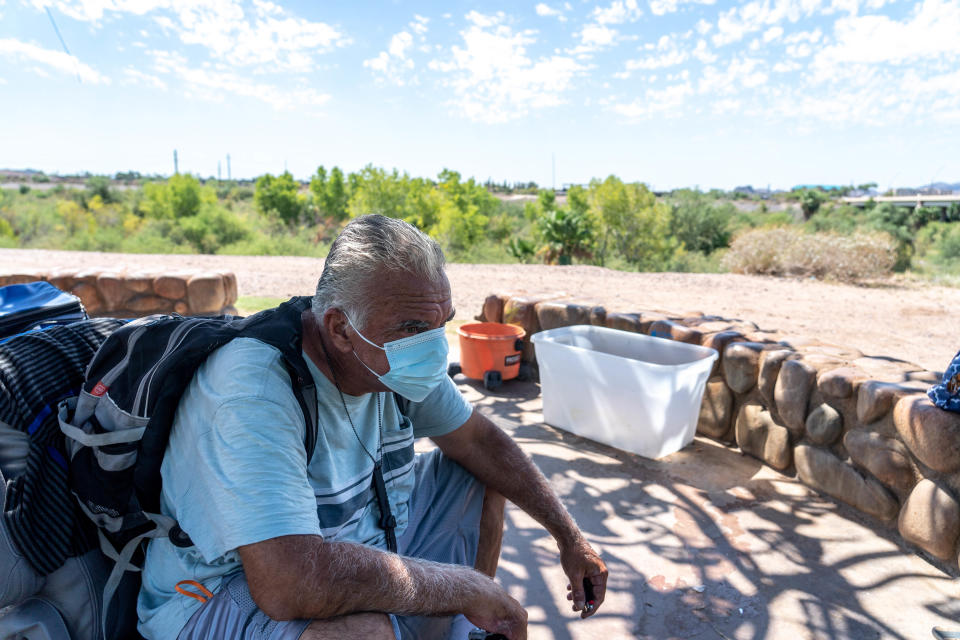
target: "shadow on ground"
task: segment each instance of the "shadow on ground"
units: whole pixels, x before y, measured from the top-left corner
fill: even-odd
[[[542,425],[538,385],[511,381],[493,393],[459,376],[460,389],[486,414],[512,435],[545,473],[592,544],[600,548],[611,574],[608,599],[595,618],[583,622],[574,616],[565,598],[567,581],[559,567],[556,546],[544,530],[521,511],[510,507],[499,579],[530,611],[530,638],[562,640],[585,638],[699,639],[876,638],[903,640],[929,637],[932,625],[960,628],[960,605],[955,581],[898,544],[886,530],[737,451],[700,439],[680,452],[654,462]]]

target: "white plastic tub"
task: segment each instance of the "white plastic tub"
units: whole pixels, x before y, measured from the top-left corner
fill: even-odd
[[[544,419],[546,423],[584,437],[650,458],[658,458],[679,450],[693,440],[706,381],[718,354],[714,349],[635,333],[587,325],[578,325],[539,332],[532,336],[540,373]]]

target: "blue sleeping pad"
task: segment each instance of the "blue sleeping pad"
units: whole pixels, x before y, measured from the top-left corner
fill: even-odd
[[[16,334],[35,329],[39,329],[58,324],[68,324],[88,318],[79,298],[71,294],[64,292],[47,282],[38,281],[33,283],[17,284],[0,287],[0,341]]]

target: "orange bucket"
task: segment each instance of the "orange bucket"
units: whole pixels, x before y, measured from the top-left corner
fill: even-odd
[[[483,322],[466,324],[458,328],[460,351],[460,364],[462,373],[468,378],[482,380],[487,371],[499,371],[503,380],[515,379],[519,373],[522,343],[525,332],[521,327],[507,324]]]

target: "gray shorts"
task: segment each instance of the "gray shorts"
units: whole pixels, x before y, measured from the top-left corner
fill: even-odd
[[[410,517],[407,529],[398,539],[398,551],[402,555],[451,564],[473,566],[476,558],[484,488],[461,466],[435,450],[417,456],[415,466],[415,485],[410,501]],[[311,620],[275,621],[259,610],[251,597],[245,576],[241,571],[226,579],[220,591],[194,614],[178,636],[178,640],[240,639],[245,640],[297,640],[309,624]],[[391,616],[398,640],[440,639],[463,640],[471,626],[461,617],[413,617]]]

